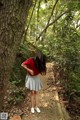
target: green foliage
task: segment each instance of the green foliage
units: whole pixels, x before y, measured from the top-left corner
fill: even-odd
[[[17,87],[13,85],[11,85],[11,87],[9,91],[8,104],[12,106],[12,105],[19,104],[24,100],[25,96],[25,89],[22,87]]]

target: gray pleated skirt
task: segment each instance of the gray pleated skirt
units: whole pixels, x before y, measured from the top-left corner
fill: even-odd
[[[26,75],[25,83],[25,87],[31,90],[38,91],[42,88],[42,83],[40,79],[39,75],[34,76]]]

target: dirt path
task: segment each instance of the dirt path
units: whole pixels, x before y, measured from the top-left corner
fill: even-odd
[[[50,63],[47,64],[48,72],[47,70],[47,75],[43,77],[41,77],[43,84],[43,88],[39,93],[39,99],[40,103],[39,101],[39,106],[41,110],[41,113],[36,113],[34,114],[30,113],[30,109],[28,107],[28,112],[23,115],[22,120],[70,120],[66,111],[65,110],[63,105],[61,105],[59,100],[57,92],[55,86],[49,87],[50,80],[54,82],[53,74],[52,69],[52,64]],[[25,105],[26,109],[27,109],[27,108]]]

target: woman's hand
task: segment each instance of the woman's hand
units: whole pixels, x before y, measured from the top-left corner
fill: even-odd
[[[25,68],[31,75],[34,75],[34,71],[28,68],[26,65],[22,64],[20,65]]]
[[[34,74],[33,70],[29,70],[30,74],[33,75],[34,75]]]

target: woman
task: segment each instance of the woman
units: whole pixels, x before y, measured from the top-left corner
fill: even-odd
[[[37,92],[42,88],[42,84],[40,79],[39,74],[44,75],[46,74],[46,56],[43,54],[38,53],[35,58],[30,58],[25,61],[21,64],[22,67],[26,69],[28,74],[27,73],[25,86],[29,89],[30,89],[31,93],[31,113],[34,113],[35,111],[36,110],[39,114],[41,112],[39,108],[38,109],[38,105]]]

